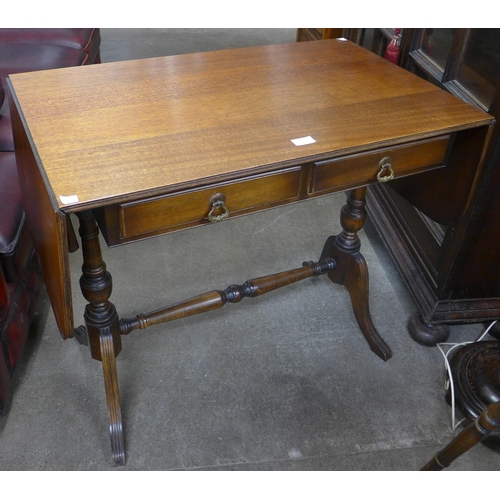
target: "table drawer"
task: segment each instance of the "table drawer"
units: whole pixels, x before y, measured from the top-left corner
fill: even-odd
[[[309,193],[316,193],[341,190],[351,187],[378,182],[377,175],[379,169],[379,164],[383,158],[390,157],[395,178],[425,170],[433,166],[439,167],[444,164],[450,137],[447,135],[397,147],[379,149],[375,152],[357,154],[336,159],[318,162],[314,163]]]
[[[157,234],[209,222],[208,216],[212,208],[211,199],[215,194],[220,193],[225,196],[225,206],[231,216],[278,205],[298,199],[300,182],[300,167],[293,167],[276,173],[251,177],[238,181],[215,184],[205,188],[184,191],[179,193],[139,201],[120,204],[118,208],[118,215],[121,239],[127,239],[151,233]],[[223,213],[223,209],[214,209],[214,215]]]

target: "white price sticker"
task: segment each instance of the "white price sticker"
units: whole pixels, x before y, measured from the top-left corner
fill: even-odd
[[[310,136],[299,138],[290,140],[296,146],[301,146],[314,143],[317,142]]]
[[[77,203],[79,200],[77,195],[64,196],[60,195],[60,199],[63,204],[66,204]]]

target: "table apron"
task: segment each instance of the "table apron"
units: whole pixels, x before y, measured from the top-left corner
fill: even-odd
[[[380,171],[382,162],[388,159],[395,179],[426,170],[443,167],[446,163],[447,151],[451,142],[449,134],[433,138],[317,162],[307,162],[296,166],[284,168],[268,173],[240,178],[234,181],[218,182],[163,195],[147,197],[94,209],[94,213],[107,243],[110,247],[154,236],[207,224],[275,207],[380,181],[377,175]]]

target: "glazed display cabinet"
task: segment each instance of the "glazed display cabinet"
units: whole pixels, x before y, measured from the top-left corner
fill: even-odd
[[[480,323],[500,319],[500,200],[498,193],[500,186],[500,134],[498,122],[500,114],[500,29],[421,28],[401,30],[399,65],[494,116],[497,120],[484,159],[483,170],[471,192],[466,185],[474,171],[457,175],[443,171],[428,172],[417,178],[400,179],[368,188],[367,205],[369,214],[418,306],[418,311],[409,321],[410,335],[422,345],[433,345],[448,338],[450,324]],[[342,35],[382,56],[395,33],[392,29],[351,29],[343,29]],[[464,149],[461,153],[465,164],[469,152]],[[331,29],[329,33],[338,34],[338,29]]]

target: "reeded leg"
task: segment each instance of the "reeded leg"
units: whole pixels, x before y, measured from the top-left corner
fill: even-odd
[[[447,467],[456,459],[481,441],[482,439],[500,426],[500,401],[489,405],[479,416],[476,420],[472,422],[463,430],[452,441],[421,469],[423,471],[436,471],[441,470]]]
[[[113,466],[120,466],[125,465],[125,451],[121,412],[118,382],[116,364],[116,357],[113,345],[113,334],[111,329],[100,334],[100,346],[105,387],[110,425],[109,427],[111,443]]]
[[[92,357],[102,362],[106,394],[110,423],[110,434],[113,459],[113,466],[125,465],[125,452],[116,365],[116,357],[121,349],[121,340],[118,316],[114,305],[108,300],[112,290],[112,279],[102,258],[98,236],[99,232],[93,214],[89,211],[77,214],[80,221],[80,232],[84,260],[80,282],[81,289],[84,296],[89,303],[86,307],[84,317]]]
[[[392,356],[391,350],[378,333],[372,321],[369,309],[369,282],[367,265],[365,260],[359,251],[360,247],[360,241],[357,233],[362,227],[366,218],[365,201],[366,187],[353,190],[350,194],[346,203],[341,212],[341,223],[343,230],[339,235],[328,238],[326,242],[320,259],[333,258],[338,265],[328,276],[332,282],[344,285],[349,292],[355,316],[359,326],[372,351],[385,361]]]

